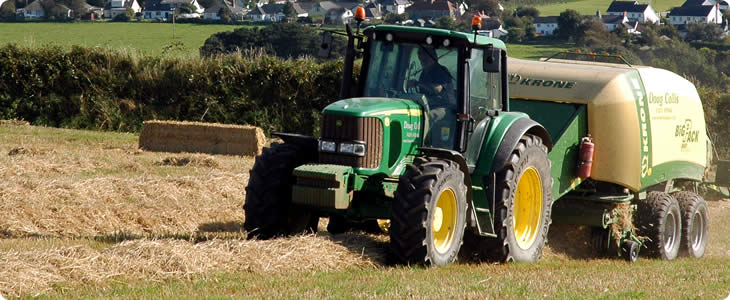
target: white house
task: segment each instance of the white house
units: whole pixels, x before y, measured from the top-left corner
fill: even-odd
[[[406,11],[405,10],[411,3],[406,0],[385,0],[380,3],[384,8],[386,12],[391,13],[398,14],[402,14]]]
[[[171,17],[176,12],[175,10],[181,7],[185,4],[190,4],[196,9],[190,15],[203,14],[205,10],[202,7],[196,0],[148,0],[145,2],[144,15],[144,19],[157,19],[166,20]]]
[[[536,17],[533,22],[537,33],[543,35],[553,35],[558,26],[557,20],[558,16],[549,16],[547,17]]]
[[[105,5],[104,10],[104,18],[113,18],[120,14],[126,13],[126,9],[130,8],[136,13],[142,12],[142,7],[138,4],[137,0],[111,0]]]
[[[629,22],[626,12],[622,15],[610,15],[602,16],[600,12],[601,11],[597,11],[596,16],[599,21],[604,25],[608,31],[612,31],[619,27],[625,27],[625,24]]]
[[[45,16],[45,11],[40,2],[40,0],[35,0],[27,5],[22,9],[23,13],[24,18],[41,18]]]
[[[322,2],[315,3],[312,7],[308,12],[309,16],[324,16],[329,10],[339,8],[341,7],[335,3],[331,1],[320,1]]]
[[[239,20],[242,19],[247,12],[240,4],[240,1],[232,1],[222,0],[216,4],[204,10],[203,18],[207,20],[220,20],[219,12],[223,9],[229,10],[233,16],[233,19]]]
[[[326,12],[325,16],[325,20],[331,24],[337,24],[341,25],[349,22],[349,21],[353,16],[352,10],[341,7],[339,8],[332,9]]]
[[[711,6],[685,6],[673,8],[668,15],[670,24],[675,25],[680,25],[690,23],[717,24],[722,24],[722,15],[719,9],[719,5],[713,5]]]
[[[607,15],[616,15],[621,16],[625,14],[629,20],[634,20],[638,21],[642,23],[652,23],[657,24],[659,21],[659,17],[652,7],[648,4],[639,4],[635,1],[613,1],[607,10]]]

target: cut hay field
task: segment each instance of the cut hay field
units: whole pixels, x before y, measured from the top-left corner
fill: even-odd
[[[596,258],[589,252],[586,229],[556,226],[551,227],[550,243],[542,260],[535,264],[501,264],[462,262],[441,268],[393,266],[388,263],[387,236],[357,233],[332,236],[325,232],[325,219],[320,222],[320,233],[266,241],[248,241],[242,229],[245,188],[254,157],[146,152],[137,150],[138,136],[131,134],[70,130],[29,126],[18,122],[2,121],[0,125],[0,294],[5,297],[84,298],[204,298],[218,297],[273,298],[483,298],[514,299],[534,298],[671,299],[684,298],[723,299],[730,293],[730,200],[710,201],[711,233],[706,256],[702,259],[681,258],[670,262],[641,258],[634,265],[619,259]]]

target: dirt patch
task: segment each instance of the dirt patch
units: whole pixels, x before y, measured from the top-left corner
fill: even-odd
[[[28,121],[20,120],[0,120],[0,126],[30,126],[30,124]]]

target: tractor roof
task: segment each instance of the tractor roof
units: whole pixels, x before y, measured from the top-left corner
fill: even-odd
[[[452,38],[452,39],[465,41],[470,43],[474,43],[475,37],[474,33],[467,33],[456,31],[434,28],[408,26],[388,25],[378,25],[369,27],[365,31],[365,33],[376,31],[399,33],[404,33],[406,34],[411,33],[415,35],[424,35],[422,36],[431,35]],[[500,40],[479,35],[477,35],[476,40],[477,45],[486,45],[491,44],[497,48],[506,49],[504,42]]]

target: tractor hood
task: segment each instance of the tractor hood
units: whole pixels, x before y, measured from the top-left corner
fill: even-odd
[[[356,117],[370,117],[396,115],[421,116],[421,107],[413,101],[403,99],[381,98],[351,98],[338,101],[331,104],[324,108],[324,113]]]

